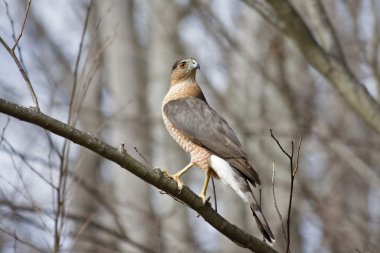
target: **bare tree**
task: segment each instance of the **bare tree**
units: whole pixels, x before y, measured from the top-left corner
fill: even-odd
[[[357,1],[291,0],[197,1],[128,1],[70,0],[54,2],[14,1],[2,0],[0,11],[0,94],[0,215],[0,249],[5,252],[205,252],[378,252],[380,229],[378,200],[379,192],[379,92],[380,4],[379,0]],[[188,158],[174,143],[164,129],[161,120],[161,101],[168,87],[171,66],[177,59],[195,57],[202,67],[197,78],[210,104],[234,126],[261,178],[263,188],[254,190],[277,237],[273,247],[263,243],[249,211],[240,200],[216,179],[215,185],[217,201],[205,206],[193,192],[198,192],[201,173],[194,168],[184,181],[187,186],[181,191],[160,169],[173,172],[182,167]],[[289,160],[271,137],[269,128],[288,155],[299,138],[303,139],[297,178],[289,178]],[[293,194],[289,211],[289,191]]]

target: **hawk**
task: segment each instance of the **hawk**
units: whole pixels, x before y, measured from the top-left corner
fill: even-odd
[[[206,176],[202,190],[199,195],[205,203],[207,202],[206,193],[210,177],[221,178],[223,182],[228,185],[249,205],[258,226],[265,239],[270,242],[274,242],[274,237],[257,201],[250,188],[249,183],[253,185],[260,184],[259,176],[252,166],[247,154],[244,150],[235,133],[224,118],[209,106],[203,93],[195,78],[197,69],[201,67],[194,58],[177,61],[172,68],[170,86],[169,90],[164,98],[162,105],[162,115],[164,123],[170,135],[191,157],[190,163],[174,175],[169,175],[177,182],[179,189],[182,189],[184,183],[179,179],[184,173],[195,165],[205,171]]]

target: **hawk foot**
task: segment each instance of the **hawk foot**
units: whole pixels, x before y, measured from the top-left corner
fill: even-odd
[[[182,191],[184,184],[180,179],[180,178],[181,177],[176,174],[172,175],[168,175],[168,177],[169,177],[176,181],[177,183],[178,188],[181,192]]]
[[[167,169],[162,169],[158,167],[155,167],[155,169],[159,170],[164,176],[169,177],[170,177],[170,175]]]
[[[202,206],[204,206],[208,203],[209,203],[211,196],[207,197],[205,197],[207,196],[201,193],[199,196],[200,197],[201,197],[203,202]]]
[[[161,173],[162,172],[164,176],[168,177],[176,181],[179,189],[181,191],[183,189],[184,183],[180,180],[180,176],[176,174],[172,175],[165,169],[161,169]]]

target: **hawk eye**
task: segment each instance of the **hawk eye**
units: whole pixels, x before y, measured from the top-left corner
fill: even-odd
[[[179,67],[183,69],[184,68],[185,68],[187,64],[185,63],[187,62],[181,62],[179,65]]]

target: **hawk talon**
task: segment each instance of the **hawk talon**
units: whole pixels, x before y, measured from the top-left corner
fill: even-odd
[[[177,186],[180,191],[181,194],[184,184],[180,179],[180,177],[176,175],[169,175],[170,179],[171,178],[177,182]]]
[[[201,197],[203,202],[202,206],[200,207],[202,207],[209,203],[209,202],[211,198],[211,196],[207,197],[204,195],[199,195],[199,197]]]
[[[167,169],[162,169],[158,167],[154,167],[155,170],[159,170],[163,175],[169,177],[170,175]]]

